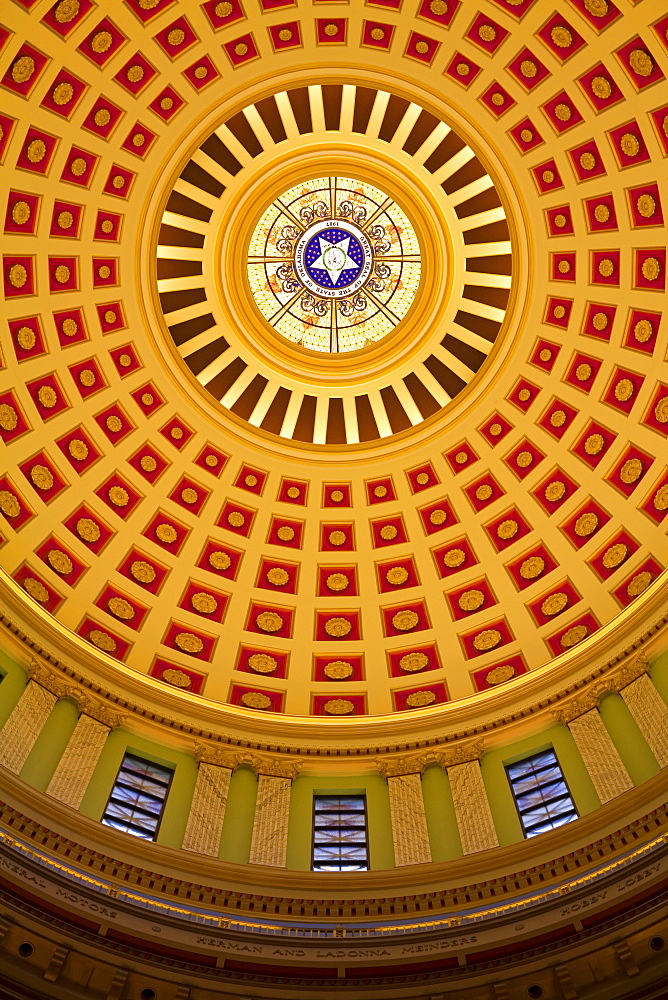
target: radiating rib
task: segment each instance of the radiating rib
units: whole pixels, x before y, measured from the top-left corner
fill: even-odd
[[[510,241],[499,241],[494,243],[474,244],[467,245],[464,249],[464,253],[467,258],[472,257],[508,255],[512,253],[512,246]]]
[[[452,129],[443,122],[439,122],[432,132],[414,154],[414,159],[415,163],[422,165],[436,148],[445,138]]]
[[[454,174],[474,157],[474,152],[467,145],[455,154],[433,173],[433,178],[436,183],[441,184]]]

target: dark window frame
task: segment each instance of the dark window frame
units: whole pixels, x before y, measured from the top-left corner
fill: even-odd
[[[554,747],[550,746],[505,765],[506,774],[524,836],[528,839],[543,832],[549,832],[544,828],[548,823],[550,831],[579,818],[579,813]],[[520,782],[529,780],[532,776],[536,779],[532,791],[540,793],[538,802],[522,803],[521,798],[529,794],[530,790],[526,789],[521,793],[516,792],[516,787]],[[560,777],[544,782],[539,781],[541,772],[547,772],[556,768]],[[542,804],[550,810],[549,816],[531,821],[531,814],[540,809]],[[552,811],[560,800],[565,808],[552,813]],[[524,773],[513,774],[513,769],[517,769],[525,767]]]
[[[174,775],[175,769],[141,756],[129,750],[125,752],[101,817],[101,822],[113,829],[147,840],[155,842],[159,833]],[[160,794],[135,788],[127,781],[122,780],[126,775],[142,773],[135,767],[134,772],[126,765],[130,761],[145,768],[145,778],[154,784],[162,786]],[[113,805],[133,809],[133,821],[120,819],[109,812]],[[136,791],[138,801],[131,806],[118,793],[120,789]],[[148,804],[159,805],[158,815],[146,808],[142,809],[141,800]],[[143,813],[147,821],[144,825],[137,821],[137,812]],[[156,769],[165,775],[164,780],[156,773]]]
[[[366,794],[362,793],[313,793],[312,826],[311,870],[319,872],[338,871],[339,873],[349,871],[369,871],[370,862],[368,814]],[[318,803],[324,800],[344,800],[346,799],[356,799],[362,802],[363,809],[359,811],[359,815],[363,816],[363,829],[364,839],[356,843],[341,839],[338,843],[342,845],[361,847],[364,855],[363,859],[354,858],[347,865],[343,859],[338,860],[338,869],[334,860],[327,866],[325,858],[317,859],[316,854],[319,847],[326,848],[326,843],[318,844],[316,840],[316,834],[319,829],[345,830],[350,829],[362,829],[362,827],[347,827],[343,824],[318,824],[318,816],[325,814],[318,809]],[[332,841],[331,846],[335,846],[338,841]],[[339,811],[346,812],[345,808]]]

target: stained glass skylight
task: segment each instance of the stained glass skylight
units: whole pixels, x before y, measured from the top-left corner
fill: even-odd
[[[420,281],[420,249],[414,229],[402,209],[390,196],[366,182],[340,177],[321,177],[300,184],[286,191],[265,210],[253,233],[248,250],[248,280],[258,308],[274,329],[295,344],[323,353],[340,353],[358,350],[388,335],[406,314],[412,303]]]

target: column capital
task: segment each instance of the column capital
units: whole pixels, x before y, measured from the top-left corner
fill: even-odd
[[[255,773],[259,776],[263,775],[268,776],[281,777],[294,779],[301,770],[303,766],[303,760],[291,760],[276,758],[262,754],[253,754],[251,764]]]
[[[224,746],[217,746],[197,740],[195,747],[195,755],[198,761],[234,770],[243,764],[248,764],[256,774],[293,778],[298,774],[304,763],[301,759],[289,760],[259,753],[250,750],[234,749]]]
[[[419,774],[423,772],[427,764],[437,759],[433,752],[427,752],[425,753],[410,755],[404,755],[400,757],[375,758],[375,763],[378,770],[385,778],[401,776],[412,774]]]
[[[437,753],[435,757],[440,766],[446,769],[453,766],[474,761],[479,761],[483,754],[484,750],[484,739],[479,739],[465,744],[461,744]]]

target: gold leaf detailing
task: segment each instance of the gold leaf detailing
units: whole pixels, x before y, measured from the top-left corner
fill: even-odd
[[[632,133],[625,133],[620,140],[620,150],[626,155],[630,157],[636,156],[640,150],[640,143],[636,135]]]
[[[167,41],[169,45],[174,47],[178,46],[182,44],[185,38],[185,33],[181,28],[177,28],[170,31],[167,36]]]
[[[458,604],[461,609],[468,612],[477,611],[485,602],[485,596],[483,592],[477,589],[473,589],[464,592],[458,599]]]
[[[587,151],[582,153],[579,160],[582,169],[587,170],[591,170],[595,167],[596,163],[596,158],[591,152]]]
[[[519,468],[528,468],[533,462],[533,454],[528,451],[522,451],[517,455],[516,462]]]
[[[555,427],[559,427],[563,426],[566,422],[567,418],[565,411],[561,410],[555,410],[550,417],[550,423]]]
[[[80,8],[80,0],[60,0],[55,9],[54,14],[55,18],[58,23],[69,23],[78,15]]]
[[[564,26],[559,25],[552,27],[551,34],[551,38],[555,45],[560,48],[567,48],[571,45],[573,40],[571,32]]]
[[[586,381],[590,379],[592,375],[592,366],[587,363],[582,363],[577,366],[575,373],[577,381]]]
[[[330,636],[339,638],[348,635],[352,630],[352,624],[348,619],[340,617],[337,617],[326,620],[324,627],[325,632]]]
[[[465,451],[461,451],[456,453],[455,458],[455,463],[461,465],[465,464],[468,460],[468,453]]]
[[[86,160],[81,157],[78,157],[71,161],[70,170],[73,175],[78,177],[83,175],[87,169],[87,164]]]
[[[447,512],[444,510],[439,508],[432,511],[429,516],[430,522],[435,525],[440,525],[444,523],[447,519]]]
[[[625,378],[617,382],[614,388],[614,394],[617,400],[622,401],[628,401],[633,396],[635,389],[633,382],[629,378]]]
[[[62,334],[67,337],[72,337],[77,333],[78,329],[78,324],[73,318],[67,318],[62,321],[61,330]]]
[[[235,54],[241,57],[246,55],[248,51],[248,47],[245,42],[240,42],[235,46],[234,50]]]
[[[340,530],[336,530],[331,532],[330,533],[328,539],[330,544],[338,547],[346,543],[347,537],[345,532]]]
[[[649,256],[643,262],[641,268],[642,274],[645,279],[649,281],[654,281],[658,279],[661,269],[659,260],[655,257]]]
[[[99,127],[106,127],[109,123],[111,119],[111,115],[108,109],[104,108],[96,110],[94,117],[94,123]]]
[[[215,12],[216,16],[221,18],[226,17],[230,15],[233,9],[232,3],[227,0],[221,0],[221,2],[217,3],[215,8]]]
[[[501,633],[496,629],[487,629],[477,634],[473,639],[473,645],[476,650],[481,651],[485,651],[493,648],[497,646],[501,640]]]
[[[300,489],[295,486],[290,486],[287,491],[287,496],[291,499],[297,499],[300,497],[301,493]]]
[[[47,552],[46,557],[49,564],[55,571],[62,575],[66,575],[72,572],[73,568],[73,563],[69,556],[61,550],[56,549],[52,549]]]
[[[572,116],[572,110],[569,105],[564,103],[560,103],[555,106],[554,113],[556,118],[561,121],[569,121]]]
[[[30,350],[35,346],[37,338],[33,329],[27,326],[23,326],[18,330],[17,339],[19,346],[25,350]]]
[[[50,469],[44,465],[36,464],[30,470],[30,476],[32,481],[37,488],[43,491],[47,491],[54,486],[54,478]]]
[[[425,653],[418,651],[414,651],[402,656],[399,661],[399,668],[406,672],[416,672],[421,670],[429,664],[429,658]]]
[[[560,481],[554,481],[549,483],[545,490],[544,494],[546,499],[551,502],[555,502],[561,499],[565,495],[566,489],[565,484]]]
[[[609,7],[608,0],[584,0],[585,9],[593,16],[598,17],[603,17],[609,13]]]
[[[398,586],[406,582],[409,576],[408,570],[404,567],[400,566],[389,568],[386,574],[386,578],[387,582],[394,586]]]
[[[192,505],[198,502],[199,496],[196,490],[189,487],[185,487],[181,492],[181,498],[183,502]]]
[[[593,327],[598,331],[602,331],[607,328],[608,322],[608,315],[603,312],[598,312],[593,315],[592,323]]]
[[[258,479],[255,475],[249,474],[244,477],[244,484],[250,488],[256,487],[258,483]]]
[[[116,433],[122,430],[123,424],[122,420],[117,414],[112,414],[107,417],[106,422],[107,429],[114,433]]]
[[[0,509],[5,516],[10,517],[15,517],[19,515],[21,510],[20,504],[16,496],[8,490],[0,490]]]
[[[485,678],[488,685],[494,686],[506,682],[516,675],[516,670],[514,666],[510,664],[501,664],[488,672]]]
[[[148,392],[142,393],[141,400],[142,404],[146,406],[151,406],[154,402],[154,398],[152,394]]]
[[[566,313],[566,308],[562,305],[556,305],[553,310],[553,314],[555,318],[560,319],[564,317]]]
[[[69,281],[71,276],[71,272],[69,267],[63,264],[56,266],[54,273],[54,276],[57,282],[61,284],[65,284]]]
[[[327,588],[333,591],[341,591],[347,588],[350,582],[348,576],[342,573],[334,573],[328,575],[326,579]]]
[[[652,581],[652,574],[646,570],[637,574],[632,578],[627,587],[627,592],[628,596],[633,597],[637,596],[643,592],[648,587]]]
[[[206,592],[197,592],[191,596],[191,606],[198,612],[204,614],[213,614],[217,609],[218,603],[214,596]]]
[[[553,616],[558,614],[568,606],[569,598],[566,593],[560,592],[551,595],[544,600],[541,606],[541,612],[548,616]]]
[[[645,50],[639,49],[633,49],[629,55],[629,63],[633,71],[638,75],[646,78],[652,74],[654,67],[654,63],[652,58]]]
[[[574,528],[576,534],[581,537],[585,537],[593,533],[597,529],[599,522],[599,518],[597,514],[593,512],[587,512],[583,514],[576,520]]]
[[[173,686],[185,689],[192,686],[192,680],[188,674],[181,670],[174,668],[168,668],[162,672],[161,679]]]
[[[101,531],[100,527],[93,519],[84,517],[77,520],[75,527],[78,535],[85,541],[90,542],[97,542],[101,536]]]
[[[200,65],[195,68],[194,73],[195,78],[200,80],[205,79],[208,74],[208,68],[204,65]]]
[[[227,516],[227,520],[229,525],[233,527],[242,527],[245,522],[245,516],[239,511],[230,511]]]
[[[129,503],[129,494],[126,489],[117,485],[111,487],[108,492],[109,501],[116,506],[123,507]]]
[[[635,339],[642,343],[647,342],[652,336],[654,331],[651,322],[646,319],[641,319],[634,325],[634,335]]]
[[[30,163],[38,163],[42,161],[46,155],[47,149],[45,142],[41,139],[33,139],[27,147],[26,154]]]
[[[402,631],[408,631],[415,627],[419,621],[419,616],[415,611],[409,609],[396,612],[392,618],[392,624],[395,629]]]
[[[386,486],[382,485],[379,485],[374,488],[374,495],[378,498],[383,498],[387,495],[388,491]]]
[[[491,24],[481,24],[478,29],[478,33],[481,40],[489,42],[493,41],[496,37],[497,31]],[[531,140],[523,140],[527,142]]]
[[[0,428],[6,431],[13,431],[18,425],[18,415],[16,410],[11,405],[4,403],[0,405]]]
[[[97,54],[101,54],[107,51],[111,47],[113,39],[111,33],[107,31],[100,31],[94,35],[91,41],[91,49]]]
[[[416,477],[416,483],[419,485],[426,485],[429,481],[430,477],[427,472],[419,472]]]
[[[211,552],[208,558],[209,563],[215,570],[224,570],[229,568],[231,564],[231,557],[225,552],[220,550],[216,550]]]
[[[543,558],[539,556],[530,556],[520,565],[520,574],[523,579],[534,579],[541,575],[545,568],[545,562]]]
[[[21,84],[29,81],[35,72],[35,63],[32,57],[25,55],[18,58],[13,64],[11,70],[11,76],[14,82]]]
[[[329,699],[323,706],[325,712],[332,715],[344,715],[349,714],[354,711],[354,703],[346,699]]]
[[[249,667],[254,671],[263,674],[273,673],[278,668],[278,663],[276,659],[265,653],[255,653],[250,656],[247,662]]]
[[[262,612],[256,616],[256,625],[263,631],[272,633],[279,631],[283,628],[283,619],[277,612]]]
[[[11,212],[12,219],[16,225],[23,225],[27,223],[31,216],[31,210],[29,204],[23,200],[19,200],[13,204]]]
[[[162,542],[166,544],[170,544],[176,541],[179,535],[173,525],[166,523],[162,523],[156,526],[156,537]]]
[[[570,648],[582,641],[588,633],[588,628],[585,624],[580,624],[569,629],[562,635],[560,641],[563,648]]]
[[[277,537],[282,541],[292,541],[295,536],[295,531],[290,525],[284,525],[279,527],[277,531]]]
[[[181,632],[174,637],[174,644],[183,651],[192,654],[201,652],[204,648],[204,644],[201,638],[193,633]]]
[[[129,620],[133,618],[135,614],[135,610],[129,602],[121,598],[113,597],[109,599],[107,604],[108,610],[115,616],[120,619]]]
[[[66,82],[61,82],[55,86],[52,92],[52,98],[55,104],[59,106],[63,106],[69,103],[72,99],[74,95],[74,89],[70,83]]]
[[[626,559],[628,552],[628,547],[623,543],[616,543],[605,551],[602,558],[602,564],[607,569],[612,569],[617,567]]]
[[[130,572],[134,579],[141,583],[150,584],[156,579],[156,570],[152,565],[143,560],[134,560],[130,567]]]
[[[585,441],[584,447],[587,454],[593,456],[598,454],[603,450],[605,443],[603,436],[599,433],[595,433],[590,435],[589,435]]]
[[[529,401],[531,397],[531,391],[527,388],[522,388],[518,394],[518,398],[520,402],[525,402]]]
[[[656,404],[654,410],[654,415],[657,421],[661,423],[668,423],[668,396],[663,396]]]
[[[215,468],[219,464],[219,460],[217,455],[212,454],[208,454],[205,458],[205,464],[210,468]]]
[[[349,662],[338,660],[327,663],[323,668],[324,673],[329,679],[340,680],[345,679],[353,674],[353,667]]]
[[[475,494],[476,498],[481,501],[485,501],[489,499],[492,495],[493,491],[492,486],[486,483],[481,485],[476,489]]]
[[[286,585],[289,581],[289,574],[283,567],[272,567],[267,572],[266,577],[268,582],[273,585],[279,587]]]
[[[333,490],[330,495],[331,501],[338,503],[344,499],[344,495],[343,491],[339,490]]]
[[[644,193],[639,196],[636,202],[636,207],[640,216],[644,218],[650,218],[654,215],[656,208],[656,203],[654,198],[648,193]]]
[[[512,519],[507,519],[500,523],[497,528],[497,536],[502,539],[506,540],[515,536],[519,529],[518,522]]]
[[[79,374],[79,380],[81,384],[85,387],[91,387],[95,384],[96,380],[95,372],[90,369],[83,369]]]
[[[599,274],[604,277],[611,277],[614,272],[614,262],[608,258],[604,258],[599,262],[598,267]]]
[[[32,577],[28,577],[23,580],[22,585],[28,594],[40,603],[46,603],[49,599],[49,593],[45,586],[38,580]]]
[[[559,272],[565,274],[569,273],[571,269],[571,265],[570,261],[566,259],[561,259],[558,264],[558,268]]]
[[[98,648],[104,651],[113,652],[117,649],[117,644],[114,638],[104,631],[97,629],[92,629],[88,637],[90,642]]]
[[[464,563],[466,556],[464,551],[458,548],[454,548],[445,552],[443,556],[443,561],[446,567],[451,568],[456,568],[460,566]]]
[[[260,692],[253,691],[251,692],[245,692],[241,697],[242,703],[247,707],[264,710],[271,706],[271,699],[266,695]]]
[[[28,277],[28,273],[24,265],[20,264],[13,264],[9,270],[9,280],[12,287],[21,288],[26,284]]]
[[[591,82],[591,90],[594,95],[600,99],[606,99],[610,97],[612,92],[612,87],[610,82],[605,76],[595,76]]]
[[[420,690],[409,694],[406,698],[406,704],[411,707],[422,707],[431,704],[436,700],[436,696],[435,692],[428,690]]]
[[[624,484],[631,484],[637,481],[643,474],[643,465],[641,460],[637,458],[633,458],[626,461],[623,465],[620,471],[620,478]]]

